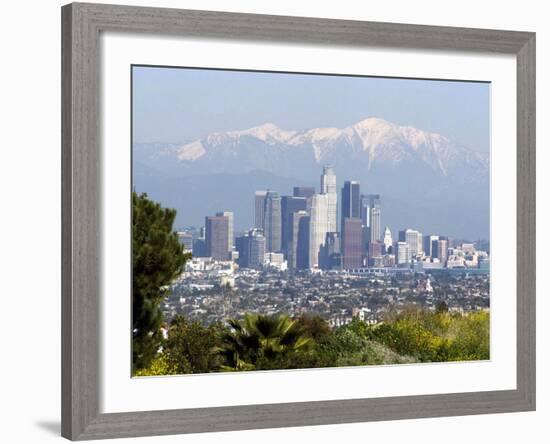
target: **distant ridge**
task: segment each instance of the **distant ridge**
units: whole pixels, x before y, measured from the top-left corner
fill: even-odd
[[[442,233],[457,237],[476,239],[489,237],[489,155],[460,146],[444,136],[408,126],[401,126],[373,116],[343,128],[314,128],[301,131],[286,130],[268,122],[248,129],[212,133],[202,138],[184,143],[133,143],[134,183],[137,190],[149,192],[153,198],[178,209],[178,223],[182,226],[202,223],[204,216],[212,210],[235,210],[236,227],[247,227],[252,217],[252,197],[255,190],[270,188],[289,195],[294,185],[318,186],[323,164],[331,164],[334,168],[339,189],[345,180],[359,180],[362,193],[380,193],[383,197],[383,223],[394,230],[409,226],[428,232]]]

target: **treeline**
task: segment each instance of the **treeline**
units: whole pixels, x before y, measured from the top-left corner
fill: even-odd
[[[302,316],[293,320],[285,315],[269,316],[248,314],[241,320],[229,320],[226,325],[216,324],[205,326],[198,322],[192,322],[180,316],[175,317],[169,327],[167,336],[150,366],[135,371],[135,376],[165,375],[214,372],[333,367],[367,365],[460,361],[489,359],[489,313],[485,311],[466,314],[450,313],[446,311],[429,312],[411,308],[398,313],[390,313],[383,323],[369,325],[357,319],[346,325],[336,329],[330,329],[327,322],[319,316]]]

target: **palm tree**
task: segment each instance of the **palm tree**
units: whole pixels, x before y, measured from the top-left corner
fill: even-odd
[[[242,321],[234,319],[229,320],[230,331],[222,337],[223,346],[219,349],[226,363],[221,369],[234,371],[255,370],[259,359],[266,359],[272,361],[307,347],[311,341],[310,337],[305,336],[299,324],[285,315],[277,316],[255,315],[247,314]]]

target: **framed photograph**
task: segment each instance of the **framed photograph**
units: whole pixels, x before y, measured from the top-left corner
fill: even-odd
[[[62,7],[62,197],[63,201],[62,388],[62,435],[75,440],[267,428],[535,410],[535,37],[534,33],[77,3]]]

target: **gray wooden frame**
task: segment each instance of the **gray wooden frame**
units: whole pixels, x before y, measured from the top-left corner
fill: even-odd
[[[62,7],[62,436],[75,440],[251,429],[504,412],[535,410],[535,33],[276,16],[74,3]],[[104,31],[168,34],[172,35],[323,44],[335,46],[365,46],[511,54],[517,59],[517,390],[328,401],[120,413],[103,413],[99,412],[100,238],[100,160],[99,95],[100,59],[99,34]]]

